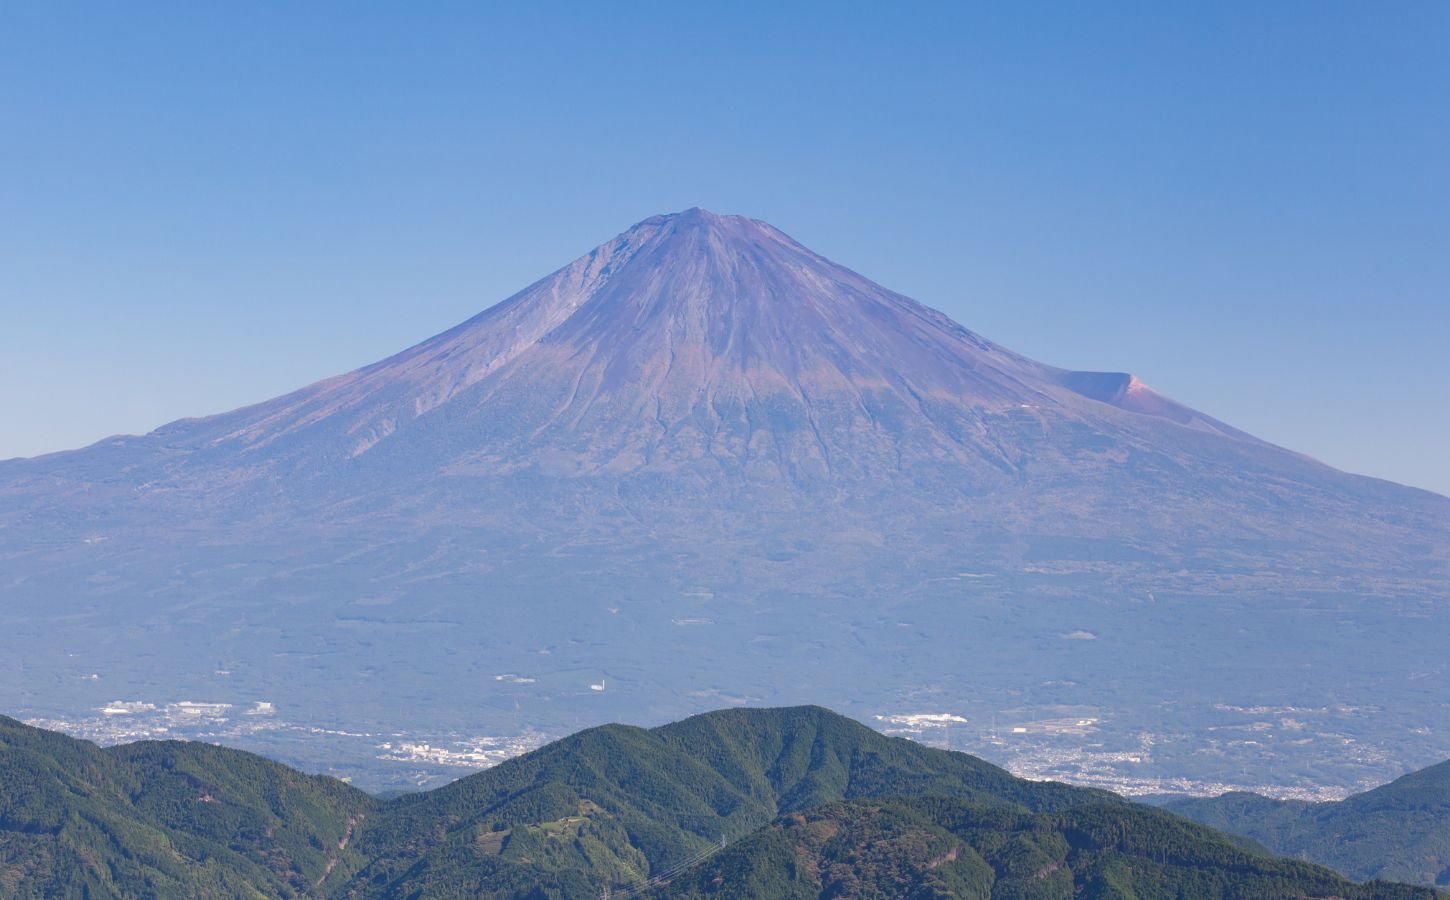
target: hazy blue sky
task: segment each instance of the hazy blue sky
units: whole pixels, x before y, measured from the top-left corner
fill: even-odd
[[[1450,3],[993,4],[659,4],[61,3],[0,3],[0,457],[54,450],[256,401],[383,356],[469,317],[648,215],[695,205],[767,219],[811,247],[1019,351],[1064,367],[1130,370],[1167,394],[1238,426],[1340,466],[1450,493]]]

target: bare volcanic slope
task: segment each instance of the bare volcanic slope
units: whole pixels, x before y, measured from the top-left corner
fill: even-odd
[[[464,324],[378,363],[231,414],[177,422],[141,438],[115,438],[83,451],[5,466],[6,488],[32,489],[50,506],[60,494],[121,488],[160,517],[237,498],[259,505],[269,494],[288,511],[391,495],[442,482],[449,497],[491,496],[498,479],[670,480],[666,500],[689,509],[725,490],[795,512],[798,495],[837,497],[929,487],[927,494],[902,497],[914,516],[997,507],[990,497],[1008,495],[1015,515],[992,511],[992,521],[1044,518],[1068,533],[1129,533],[1162,541],[1161,526],[1214,511],[1228,515],[1214,529],[1296,543],[1298,530],[1349,530],[1392,557],[1417,540],[1415,528],[1445,526],[1445,500],[1342,474],[1271,446],[1160,396],[1130,374],[1059,371],[996,346],[935,312],[816,255],[764,222],[696,210],[651,218]],[[1367,495],[1395,508],[1393,516],[1358,505]],[[1367,514],[1378,520],[1362,528],[1351,520]],[[1284,528],[1295,511],[1312,515]],[[227,510],[241,518],[260,509]]]
[[[483,707],[548,726],[619,716],[622,704],[661,719],[730,700],[838,702],[859,713],[894,710],[929,683],[948,704],[986,703],[1008,671],[1035,704],[1104,710],[1084,675],[1141,685],[1201,660],[1207,685],[1175,703],[1254,706],[1276,687],[1239,679],[1287,635],[1315,628],[1309,659],[1293,649],[1285,666],[1329,665],[1350,638],[1329,616],[1390,642],[1426,639],[1417,618],[1443,613],[1450,500],[1339,472],[1172,402],[1128,374],[1068,372],[1020,356],[810,251],[766,223],[698,210],[648,219],[479,316],[386,360],[258,405],[46,457],[0,463],[0,555],[9,674],[34,708],[54,710],[167,687],[275,698],[315,717],[323,706],[343,721],[391,722],[404,695],[416,724],[458,720],[444,697],[422,699],[429,677],[466,669]],[[57,648],[57,634],[111,668],[107,686],[85,685],[39,653]],[[343,701],[306,696],[346,673],[389,685]],[[607,672],[612,692],[576,693]],[[1063,651],[1059,634],[1091,637]],[[519,670],[535,680],[494,682]]]

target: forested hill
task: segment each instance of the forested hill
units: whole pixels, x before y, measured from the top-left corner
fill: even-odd
[[[1217,828],[1251,837],[1278,853],[1308,859],[1333,868],[1353,878],[1386,878],[1427,885],[1450,886],[1450,761],[1405,776],[1380,787],[1333,803],[1280,801],[1245,793],[1175,801],[1166,808]]]
[[[541,879],[565,891],[632,882],[672,868],[723,841],[735,841],[783,814],[849,798],[951,795],[1009,803],[1021,809],[1056,810],[1087,802],[1125,803],[1111,794],[1054,783],[1027,782],[975,757],[932,749],[904,739],[891,738],[820,707],[720,710],[649,731],[617,724],[591,729],[436,790],[400,799],[359,831],[360,847],[372,859],[353,887],[378,896],[443,893],[464,895],[492,884],[531,885]]]
[[[381,801],[326,777],[309,776],[249,754],[204,744],[147,742],[106,749],[0,717],[0,897],[468,897],[593,898],[603,892],[695,896],[883,896],[988,897],[1125,896],[1224,897],[1434,897],[1429,889],[1355,885],[1320,866],[1273,859],[1242,841],[1104,792],[1021,780],[981,760],[885,736],[819,707],[718,711],[652,730],[613,725],[590,729],[435,791]]]
[[[773,898],[799,900],[830,897],[995,898],[1328,898],[1392,900],[1434,896],[1428,889],[1382,883],[1354,885],[1321,866],[1259,854],[1208,828],[1160,811],[1138,806],[1090,804],[1055,813],[1035,814],[998,804],[982,804],[955,798],[921,798],[832,804],[788,816],[746,838],[654,893],[658,898]]]
[[[309,896],[328,873],[355,868],[356,856],[343,846],[351,829],[379,807],[372,797],[332,778],[306,775],[251,754],[201,743],[141,742],[106,749],[0,716],[0,897],[167,897],[208,898]]]

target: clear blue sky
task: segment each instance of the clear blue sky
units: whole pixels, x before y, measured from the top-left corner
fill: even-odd
[[[13,0],[0,8],[0,458],[34,454],[246,404],[376,359],[468,317],[648,215],[697,205],[767,219],[810,246],[1016,350],[1060,366],[1133,371],[1167,394],[1257,434],[1346,468],[1450,493],[1450,2],[906,5],[878,3],[647,4],[83,3]]]

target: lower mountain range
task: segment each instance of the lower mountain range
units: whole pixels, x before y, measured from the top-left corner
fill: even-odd
[[[1355,879],[1377,878],[1450,887],[1450,761],[1402,777],[1389,784],[1336,802],[1310,802],[1272,799],[1252,794],[1232,793],[1213,798],[1178,798],[1166,803],[1164,808],[1220,829],[1252,838],[1275,852],[1327,865]]]
[[[105,748],[0,718],[0,891],[7,897],[408,897],[592,898],[602,896],[785,898],[869,897],[994,898],[1435,898],[1433,889],[1380,882],[1357,884],[1312,863],[1276,858],[1253,843],[1101,791],[1019,779],[979,759],[885,736],[821,708],[727,709],[649,730],[616,725],[593,728],[433,791],[379,800],[332,778],[306,775],[247,753],[198,743],[148,742]]]

